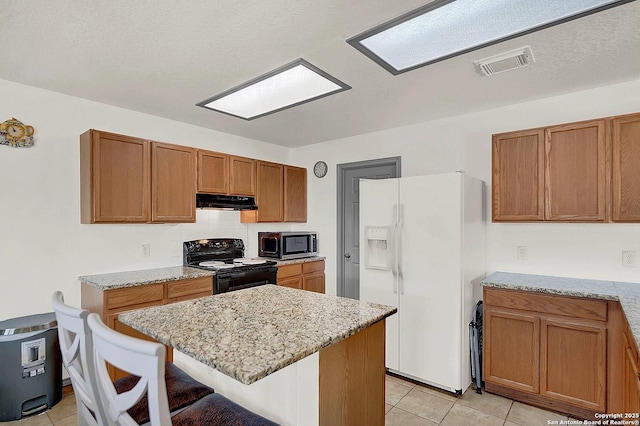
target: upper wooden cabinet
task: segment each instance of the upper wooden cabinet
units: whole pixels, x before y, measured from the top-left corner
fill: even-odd
[[[203,193],[240,195],[254,196],[256,183],[256,160],[232,155],[204,150],[198,150],[197,183],[198,192]]]
[[[636,222],[640,221],[640,114],[633,114],[617,117],[612,120],[612,147],[613,153],[612,172],[612,220],[617,221],[631,221]]]
[[[546,128],[545,137],[545,219],[559,221],[605,221],[606,155],[605,120],[589,121]]]
[[[189,147],[152,142],[151,146],[152,160],[152,222],[195,222],[196,165],[196,150]]]
[[[248,158],[236,156],[229,156],[230,182],[229,194],[255,196],[256,192],[256,160]]]
[[[150,159],[150,147],[147,141],[121,135],[90,130],[80,136],[80,146],[81,223],[148,222],[150,217],[150,188],[149,181]]]
[[[80,136],[81,206],[81,223],[195,222],[196,157],[194,149],[181,146],[151,142],[146,140],[95,130],[89,130]]]
[[[257,160],[256,164],[257,176],[256,202],[259,210],[253,211],[242,211],[241,222],[306,222],[306,169],[275,163]]]
[[[544,219],[544,132],[541,128],[533,130],[494,135],[492,141],[493,185],[492,189],[493,201],[493,221],[527,220],[536,221]]]
[[[284,222],[306,222],[307,218],[307,174],[305,168],[284,165]]]
[[[226,154],[203,150],[198,150],[197,157],[197,189],[199,193],[227,194],[229,191],[229,156]]]
[[[610,161],[610,150],[607,135],[607,119],[599,119],[544,128],[493,135],[492,176],[492,200],[493,221],[547,221],[604,222],[609,220],[610,204],[609,177],[611,172]],[[640,184],[635,195],[640,195]]]

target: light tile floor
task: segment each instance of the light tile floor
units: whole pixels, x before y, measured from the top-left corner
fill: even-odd
[[[548,420],[568,420],[566,416],[547,411],[484,392],[480,395],[476,394],[474,389],[470,388],[460,397],[406,381],[387,374],[386,381],[386,407],[385,426],[430,426],[434,425],[453,426],[536,426],[549,425]],[[19,421],[0,423],[4,426],[66,426],[77,425],[76,407],[74,393],[68,393],[52,410]]]
[[[567,416],[533,407],[482,391],[481,395],[476,393],[474,389],[470,388],[460,397],[455,395],[412,383],[393,376],[387,375],[386,380],[386,407],[385,426],[431,426],[435,425],[452,426],[538,426],[547,425],[554,420],[568,420]]]

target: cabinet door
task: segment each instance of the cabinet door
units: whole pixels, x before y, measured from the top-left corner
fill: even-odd
[[[483,327],[484,335],[483,364],[485,381],[513,389],[531,393],[538,393],[540,372],[539,359],[540,350],[539,346],[540,326],[539,318],[533,315],[517,313],[486,307],[484,312]]]
[[[284,221],[289,222],[307,222],[307,170],[303,168],[284,165]]]
[[[544,217],[544,134],[542,129],[494,135],[492,139],[492,200],[493,221],[541,221]]]
[[[626,116],[614,118],[612,122],[612,139],[613,161],[612,165],[613,205],[612,220],[617,221],[640,221],[640,173],[637,172],[640,168],[640,113]]]
[[[284,220],[283,202],[284,193],[283,188],[283,173],[284,165],[267,162],[257,161],[257,203],[258,207],[257,216],[259,222],[281,222]]]
[[[591,321],[571,321],[546,318],[541,318],[541,325],[540,367],[541,373],[540,394],[546,397],[595,411],[604,412],[606,405],[606,370],[607,362],[606,358],[607,344],[606,323],[599,323]]]
[[[314,272],[316,273],[306,274],[302,276],[302,289],[306,290],[325,294],[325,276],[324,272]]]
[[[256,160],[237,156],[229,156],[230,178],[230,184],[229,193],[235,195],[242,195],[255,196],[256,190]]]
[[[628,413],[636,413],[640,412],[640,376],[638,368],[638,358],[635,346],[635,341],[628,337],[629,330],[627,328],[627,332],[623,334],[623,378],[622,401],[623,407],[622,411]]]
[[[210,151],[198,150],[197,157],[197,184],[198,192],[221,194],[227,194],[229,191],[229,155]]]
[[[303,283],[302,276],[300,275],[295,275],[297,276],[293,276],[284,278],[278,278],[277,284],[280,286],[288,287],[298,289],[302,289],[303,287]]]
[[[147,222],[149,218],[149,142],[140,139],[92,130],[81,135],[81,223],[138,222]]]
[[[152,143],[152,222],[195,222],[196,163],[196,151],[192,148],[168,144]]]
[[[545,219],[556,221],[605,221],[606,173],[606,153],[605,120],[567,124],[546,129],[545,148],[546,163],[545,190],[546,201],[545,206]]]

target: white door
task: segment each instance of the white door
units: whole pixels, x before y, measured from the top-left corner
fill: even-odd
[[[462,175],[457,173],[404,178],[400,180],[400,220],[401,226],[398,261],[400,278],[399,283],[399,371],[429,383],[452,391],[459,388],[461,345],[461,233]]]
[[[389,227],[390,231],[394,233],[394,212],[398,204],[398,185],[399,179],[386,179],[382,180],[360,180],[360,219],[359,223],[360,231],[360,285],[360,300],[398,307],[398,299],[395,257],[394,234],[389,235],[389,254],[392,265],[388,270],[366,268],[366,254],[367,256],[365,226]],[[386,367],[398,371],[398,313],[386,318]]]

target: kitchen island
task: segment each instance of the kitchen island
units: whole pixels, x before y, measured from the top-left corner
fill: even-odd
[[[395,313],[397,308],[270,285],[248,289],[120,314],[119,321],[175,349],[174,362],[193,375],[240,404],[266,417],[285,425],[384,424],[385,318]]]

